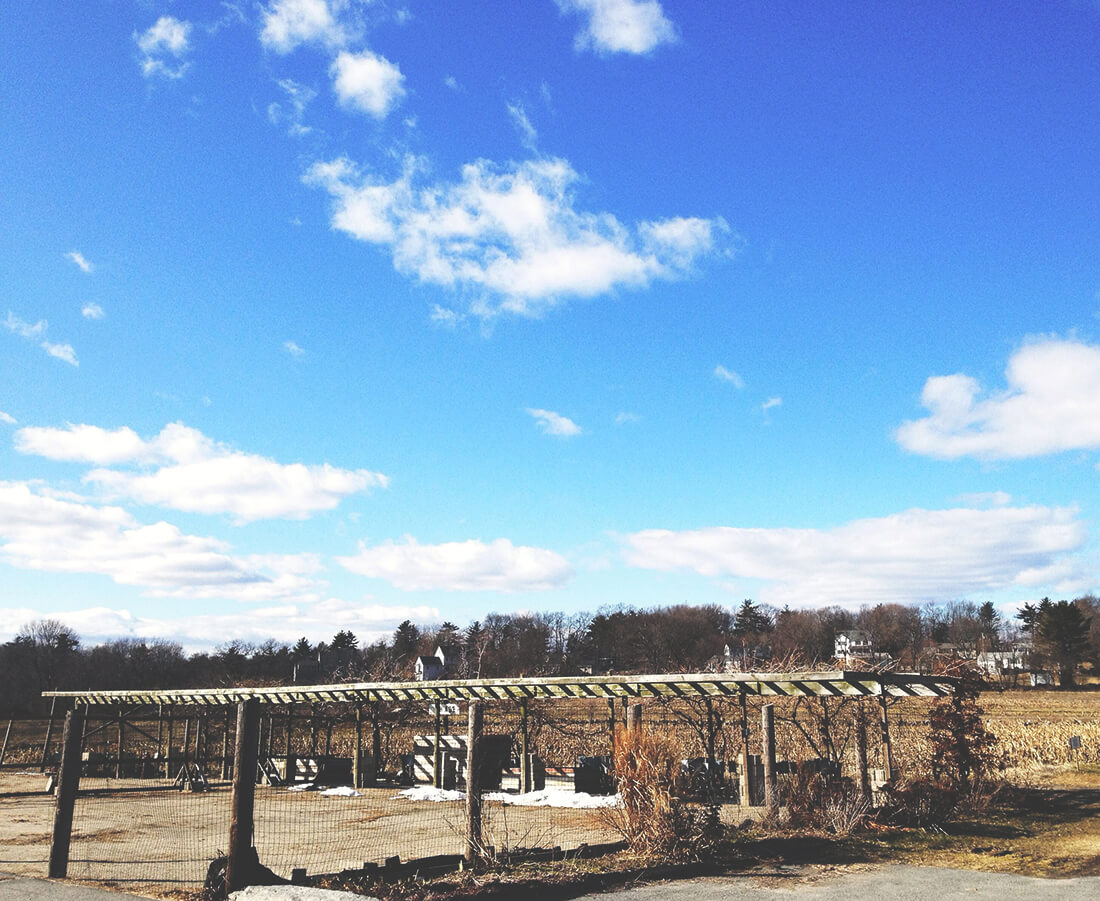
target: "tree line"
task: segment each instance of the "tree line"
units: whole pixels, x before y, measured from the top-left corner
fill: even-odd
[[[855,611],[835,606],[815,609],[774,608],[745,599],[737,609],[716,605],[678,605],[641,609],[628,606],[601,609],[594,613],[491,613],[466,625],[401,623],[389,638],[363,643],[349,630],[338,631],[330,641],[313,644],[305,636],[295,643],[226,641],[211,650],[187,654],[178,642],[125,638],[86,647],[75,632],[53,619],[26,623],[12,640],[0,646],[0,714],[19,715],[42,710],[41,691],[57,689],[141,689],[239,686],[339,680],[372,681],[412,679],[417,658],[444,648],[447,678],[460,678],[694,671],[826,665],[833,661],[836,634],[857,628],[871,634],[876,654],[903,669],[922,669],[938,648],[967,659],[1025,642],[1031,647],[1031,667],[1054,669],[1063,685],[1072,685],[1079,669],[1100,667],[1100,600],[1090,595],[1070,601],[1027,603],[1015,619],[1004,621],[991,603],[979,605],[964,601],[926,605],[878,604]]]

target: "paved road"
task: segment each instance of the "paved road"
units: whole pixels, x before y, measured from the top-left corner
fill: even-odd
[[[789,868],[763,878],[757,875],[708,878],[651,885],[609,894],[584,896],[591,901],[761,901],[956,901],[1065,901],[1100,898],[1100,876],[1057,880],[942,868],[893,865],[845,872],[841,875],[816,868]]]
[[[140,897],[131,894],[74,884],[0,873],[0,901],[121,901]]]

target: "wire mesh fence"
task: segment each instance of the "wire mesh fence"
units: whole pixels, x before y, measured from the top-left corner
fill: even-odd
[[[285,879],[300,869],[316,875],[382,864],[395,857],[407,861],[468,852],[466,704],[374,701],[366,703],[264,704],[258,730],[253,841],[261,863]],[[163,892],[202,886],[210,863],[228,852],[235,709],[167,705],[96,712],[83,728],[81,789],[76,801],[69,864],[71,878]],[[614,731],[628,719],[625,700],[575,698],[485,702],[479,777],[483,803],[479,853],[502,856],[534,848],[572,848],[618,841],[611,754]],[[759,813],[763,798],[761,700],[734,697],[647,699],[641,707],[641,724],[666,736],[681,768],[680,791],[687,800],[717,804],[722,821],[735,824]],[[866,730],[868,766],[883,780],[887,754],[875,699],[768,698],[776,713],[775,744],[780,792],[802,763],[858,778],[857,726],[861,717]],[[921,752],[927,712],[922,701],[911,699],[891,709],[893,756],[898,766]],[[38,794],[31,819],[47,819],[51,798]],[[41,864],[45,853],[32,841],[36,853],[20,855],[21,865]],[[33,834],[48,841],[48,827]]]

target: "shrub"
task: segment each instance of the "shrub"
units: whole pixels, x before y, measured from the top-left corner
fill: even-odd
[[[693,807],[674,795],[674,783],[679,770],[679,758],[673,754],[668,733],[651,731],[644,727],[629,730],[620,727],[616,734],[614,753],[614,771],[621,801],[619,807],[608,809],[609,820],[635,853],[645,856],[697,859],[713,848],[721,833],[717,805]]]
[[[939,829],[949,822],[958,807],[960,796],[955,787],[947,781],[922,778],[904,782],[896,782],[882,787],[887,802],[879,812],[880,819],[899,825]]]

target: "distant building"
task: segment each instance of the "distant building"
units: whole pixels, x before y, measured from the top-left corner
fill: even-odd
[[[874,658],[873,639],[871,633],[858,629],[838,631],[834,641],[834,656],[845,665],[850,665],[856,662],[865,662]]]
[[[460,646],[445,646],[439,645],[433,655],[424,655],[418,656],[414,665],[414,676],[417,681],[428,681],[445,678],[456,678],[460,673],[462,654]]]

